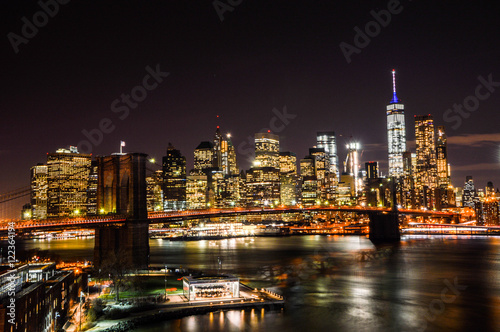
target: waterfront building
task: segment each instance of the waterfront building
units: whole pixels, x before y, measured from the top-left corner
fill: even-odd
[[[214,178],[214,195],[213,206],[219,208],[228,208],[240,206],[241,199],[240,192],[240,175],[233,175],[223,176],[219,172],[220,176]]]
[[[31,214],[33,219],[47,219],[47,202],[48,180],[48,169],[47,165],[39,164],[32,167],[31,170],[31,202],[32,212]]]
[[[186,190],[187,208],[190,209],[203,209],[207,208],[207,204],[208,202],[207,197],[208,193],[208,189],[207,174],[193,174],[188,176],[187,177],[187,186]]]
[[[250,206],[264,207],[278,205],[280,198],[280,183],[279,168],[271,167],[253,167],[246,172],[246,190],[247,204]]]
[[[66,271],[56,270],[55,263],[30,264],[30,263],[7,270],[7,265],[0,266],[0,331],[57,331],[61,330],[71,307],[76,303],[80,293],[84,288],[86,281],[82,274],[75,275],[74,271]],[[8,323],[12,318],[8,315],[10,311],[11,299],[14,299],[15,317],[15,324]],[[11,290],[15,293],[12,297],[8,294]]]
[[[162,168],[163,172],[163,184],[164,210],[168,211],[173,210],[182,210],[186,208],[186,159],[170,142],[165,155],[163,158]]]
[[[406,152],[406,133],[405,126],[404,105],[398,98],[396,94],[395,69],[392,70],[393,86],[393,97],[390,102],[386,107],[387,115],[388,154],[389,170],[389,177],[394,177],[398,178],[403,176],[403,153]]]
[[[497,197],[493,196],[488,196],[490,197],[486,197],[483,203],[483,207],[484,223],[488,225],[500,225],[499,210],[499,201]]]
[[[239,298],[240,296],[240,285],[239,278],[227,275],[219,275],[217,276],[202,276],[198,277],[190,276],[186,276],[182,278],[183,284],[183,295],[188,301],[205,300],[209,299],[212,300]]]
[[[80,154],[75,146],[68,149],[59,149],[54,153],[47,153],[47,217],[70,217],[83,216],[87,215],[89,178],[91,169],[91,154]]]

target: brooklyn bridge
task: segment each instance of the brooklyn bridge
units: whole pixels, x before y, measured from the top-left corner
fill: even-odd
[[[105,257],[111,253],[125,253],[131,265],[140,268],[147,266],[149,251],[149,224],[160,224],[178,223],[183,221],[245,216],[281,215],[336,212],[363,215],[369,218],[370,239],[374,244],[399,242],[400,238],[400,222],[406,216],[427,219],[439,219],[445,223],[459,223],[459,215],[447,212],[390,208],[377,208],[373,207],[324,205],[316,206],[290,206],[264,207],[204,209],[163,212],[147,212],[146,207],[146,155],[141,153],[119,154],[98,158],[99,168],[97,202],[99,211],[111,211],[105,214],[75,218],[51,218],[43,220],[16,220],[14,228],[17,234],[35,231],[52,231],[87,228],[95,230],[94,265],[99,266]],[[26,195],[26,189],[0,195],[0,204],[5,204],[12,200]],[[8,229],[8,221],[3,221],[0,225],[0,233],[6,234]]]

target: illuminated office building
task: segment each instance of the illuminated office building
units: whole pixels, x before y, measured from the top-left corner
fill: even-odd
[[[245,193],[249,206],[274,206],[280,204],[280,166],[279,143],[279,136],[268,133],[255,133],[255,160],[253,166],[246,172]]]
[[[208,188],[207,175],[203,174],[194,174],[187,176],[186,196],[188,209],[204,209],[208,207],[207,192]]]
[[[208,169],[213,167],[214,155],[214,145],[208,141],[204,141],[199,144],[194,151],[194,168],[193,172],[199,175],[204,174],[204,170]]]
[[[228,175],[239,175],[239,169],[236,158],[236,154],[234,146],[231,140],[231,135],[227,133],[226,138],[228,149],[228,167],[229,171]]]
[[[296,163],[297,159],[295,154],[291,152],[280,152],[280,202],[282,205],[289,206],[296,205],[298,201],[298,188],[297,186],[298,182],[297,167]]]
[[[398,178],[403,176],[403,154],[406,150],[406,134],[405,125],[404,106],[397,97],[396,93],[395,70],[392,71],[393,83],[393,97],[389,104],[386,106],[387,114],[387,123],[388,147],[389,177],[394,177]]]
[[[378,162],[372,161],[365,163],[365,167],[367,176],[367,179],[374,179],[379,178],[379,169]]]
[[[414,166],[412,162],[416,161],[416,157],[410,151],[406,151],[403,155],[403,177],[397,181],[397,203],[403,207],[408,208],[415,208],[415,201],[414,178]]]
[[[163,170],[157,170],[150,176],[146,178],[146,194],[147,208],[148,212],[151,211],[162,211],[164,206],[163,205],[164,200],[163,197]]]
[[[301,177],[315,177],[316,174],[315,169],[315,160],[314,158],[310,156],[306,156],[306,157],[300,160],[300,173]]]
[[[497,197],[491,196],[490,197],[486,197],[483,203],[483,212],[484,222],[488,225],[499,225],[500,223],[499,212],[499,202]]]
[[[474,199],[476,195],[476,193],[474,183],[472,176],[466,176],[466,180],[464,185],[462,197],[462,205],[463,207],[467,207],[474,208]]]
[[[213,167],[217,168],[225,174],[227,174],[229,170],[228,169],[228,150],[227,143],[224,138],[220,130],[219,126],[217,126],[216,131],[214,138],[214,142],[213,147],[214,150],[213,155]]]
[[[98,177],[98,161],[91,161],[91,166],[90,170],[88,187],[87,194],[87,215],[98,215],[97,206],[97,199]]]
[[[330,172],[330,159],[324,148],[319,148],[309,148],[309,154],[315,161],[315,175],[318,182],[318,201],[325,203],[334,201],[337,191],[338,179],[335,174]]]
[[[444,126],[438,126],[437,129],[436,154],[437,152],[437,166],[438,186],[446,186],[451,185],[451,182],[449,168],[447,152],[447,139]]]
[[[272,167],[278,170],[280,169],[279,146],[279,136],[269,133],[255,133],[255,159],[254,166],[259,167]]]
[[[186,158],[182,155],[180,151],[176,149],[169,143],[166,154],[163,158],[162,168],[163,172],[163,186],[164,208],[166,210],[181,210],[186,208]]]
[[[348,148],[348,153],[346,159],[344,163],[344,173],[353,177],[354,187],[355,195],[358,195],[362,189],[363,184],[362,183],[362,179],[359,175],[360,169],[359,155],[360,145],[361,144],[352,142],[346,145],[347,150]]]
[[[48,169],[46,165],[39,164],[31,168],[31,206],[32,210],[31,214],[33,219],[47,219],[47,202],[48,180]]]
[[[332,130],[331,132],[317,132],[317,148],[323,148],[329,160],[329,173],[334,174],[338,181],[340,174],[339,175],[338,161],[336,139],[335,134]]]
[[[415,178],[416,201],[418,206],[430,209],[435,208],[435,190],[437,187],[438,182],[437,175],[437,162],[436,153],[435,134],[433,120],[433,118],[430,114],[428,115],[415,116],[416,157]]]
[[[239,169],[237,165],[235,149],[232,143],[230,134],[223,135],[220,130],[219,126],[217,126],[213,146],[213,167],[217,168],[221,171],[224,176],[239,174]]]
[[[285,174],[297,174],[297,163],[296,165],[297,159],[295,153],[291,152],[280,152],[279,154],[280,166],[280,173]]]
[[[219,208],[227,208],[236,207],[240,206],[241,201],[240,188],[240,175],[233,175],[235,176],[216,177],[214,183],[214,197],[213,206]]]
[[[310,148],[309,151],[309,156],[311,156],[314,160],[314,164],[315,176],[316,176],[318,180],[324,180],[327,175],[328,172],[329,174],[329,159],[324,149],[325,148]]]
[[[302,205],[307,206],[311,206],[316,205],[320,195],[319,192],[318,181],[315,168],[316,164],[315,158],[312,156],[307,156],[300,160],[301,189],[301,201]]]
[[[271,167],[253,167],[246,172],[246,190],[247,204],[250,206],[264,207],[278,205],[280,198],[280,183],[279,168]]]
[[[91,154],[80,154],[76,147],[71,146],[69,150],[65,149],[59,149],[54,153],[47,153],[47,179],[48,183],[47,196],[47,215],[49,218],[54,217],[70,217],[83,216],[87,214],[87,204],[88,196],[87,192],[91,167]]]

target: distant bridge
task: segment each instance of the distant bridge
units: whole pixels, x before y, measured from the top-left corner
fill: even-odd
[[[292,207],[260,208],[238,208],[206,209],[163,212],[149,212],[147,220],[149,224],[168,223],[208,218],[227,217],[231,217],[245,215],[270,215],[292,213],[317,212],[351,212],[360,214],[381,213],[388,213],[393,210],[389,208],[376,208],[356,206],[319,206],[305,207],[296,206]],[[127,222],[127,217],[119,215],[100,215],[98,216],[92,216],[76,218],[62,218],[39,220],[29,220],[25,221],[15,220],[15,227],[16,232],[61,230],[65,229],[86,228],[93,228],[106,226],[119,225]],[[451,220],[458,216],[454,213],[434,211],[401,209],[397,212],[402,215],[420,216],[424,217]],[[0,226],[0,232],[6,232],[8,228],[8,224],[4,221]]]

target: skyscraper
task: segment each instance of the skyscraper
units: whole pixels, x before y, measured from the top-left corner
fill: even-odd
[[[297,160],[296,155],[292,152],[280,152],[280,204],[287,206],[291,206],[297,204],[297,181],[298,183],[297,168],[296,162]]]
[[[297,159],[295,153],[291,152],[280,152],[279,156],[280,160],[280,172],[284,174],[297,174],[297,165],[296,163]]]
[[[79,216],[86,215],[87,211],[87,193],[91,164],[91,154],[80,154],[75,146],[68,149],[59,149],[54,153],[47,154],[48,184],[47,196],[48,200],[47,207],[47,217],[56,217]]]
[[[329,172],[335,175],[338,180],[339,178],[338,159],[335,132],[332,131],[328,132],[317,132],[317,148],[323,148],[329,159]]]
[[[352,142],[346,145],[347,150],[348,148],[348,153],[346,159],[344,163],[344,173],[347,175],[352,176],[354,184],[354,188],[353,189],[356,196],[362,189],[362,180],[359,176],[360,168],[359,155],[359,151],[361,147],[359,143]]]
[[[318,189],[318,180],[316,174],[316,168],[315,170],[316,162],[315,157],[309,155],[304,158],[300,160],[301,189],[301,201],[304,206],[312,206],[317,204],[319,194]]]
[[[224,176],[230,175],[234,175],[239,173],[239,169],[237,165],[236,159],[236,155],[234,147],[231,140],[231,136],[229,133],[224,136],[221,132],[219,126],[217,126],[213,146],[213,167],[217,168],[221,171]]]
[[[163,158],[163,180],[164,188],[163,192],[165,204],[165,210],[181,210],[186,208],[186,158],[182,155],[180,151],[174,148],[171,143],[169,143],[166,154]]]
[[[365,162],[365,167],[368,179],[374,179],[379,178],[379,171],[378,162],[375,161]]]
[[[228,146],[227,142],[221,132],[218,125],[216,131],[214,138],[214,147],[213,162],[213,166],[219,169],[225,175],[229,174],[228,153]]]
[[[236,158],[236,154],[234,146],[231,140],[231,135],[228,133],[226,136],[228,151],[228,167],[229,175],[238,175],[239,173],[239,169]]]
[[[451,184],[448,161],[447,150],[447,139],[444,126],[438,126],[437,129],[436,154],[437,152],[437,166],[438,186],[447,186]]]
[[[204,174],[204,170],[208,169],[213,167],[214,155],[214,146],[211,142],[207,141],[203,141],[198,145],[194,151],[194,167],[193,174],[199,175]]]
[[[421,207],[425,207],[431,209],[435,207],[435,190],[438,184],[437,177],[437,161],[436,154],[435,133],[433,121],[433,118],[430,114],[428,115],[415,116],[416,157],[416,162],[415,185],[417,204]]]
[[[394,68],[392,72],[393,82],[393,97],[389,104],[386,106],[387,114],[388,151],[389,173],[389,177],[394,177],[398,178],[403,176],[403,154],[406,150],[406,134],[405,125],[404,106],[397,97],[396,92],[395,71]]]
[[[255,133],[255,166],[260,167],[272,167],[280,170],[279,149],[279,136],[269,133]]]
[[[31,168],[31,204],[32,212],[31,214],[33,219],[47,219],[47,197],[48,181],[47,177],[48,173],[47,165],[39,164]]]
[[[463,207],[467,207],[474,208],[474,204],[475,190],[474,182],[472,176],[466,176],[466,180],[464,185],[462,199],[462,205]]]

